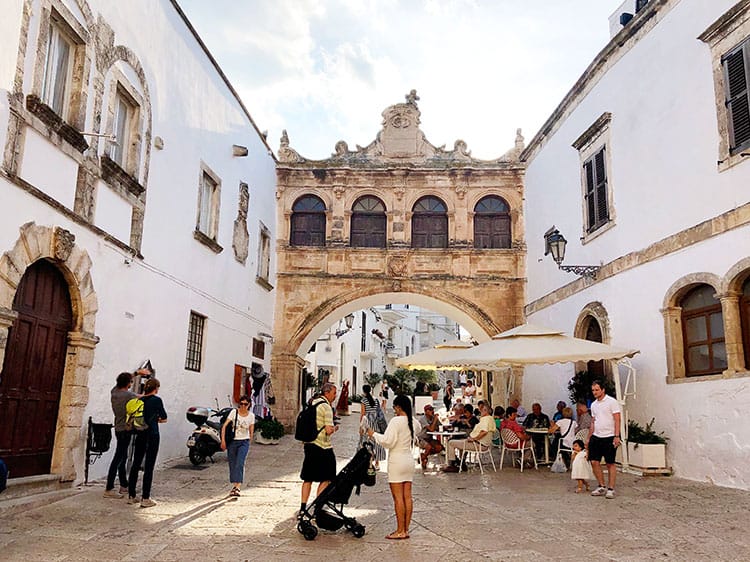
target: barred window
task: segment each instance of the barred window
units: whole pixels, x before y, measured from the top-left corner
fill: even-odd
[[[187,342],[187,347],[185,368],[191,371],[200,372],[202,363],[202,351],[204,330],[206,317],[191,310]]]
[[[262,340],[253,337],[252,342],[252,355],[257,358],[264,359],[265,357],[265,342]]]

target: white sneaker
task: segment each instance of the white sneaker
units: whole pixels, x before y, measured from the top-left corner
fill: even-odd
[[[149,498],[146,498],[141,500],[140,505],[141,508],[145,508],[152,507],[157,505],[155,501]]]
[[[615,493],[613,489],[607,489],[605,496],[606,499],[614,499],[615,495]]]
[[[600,486],[595,489],[595,490],[591,492],[591,496],[605,496],[607,491],[606,487]]]
[[[127,503],[133,505],[131,504],[136,504],[140,503],[141,500],[139,498],[135,497],[128,497]]]
[[[116,499],[121,499],[123,496],[123,494],[119,493],[113,489],[109,490],[105,490],[103,494],[103,497],[107,498]]]

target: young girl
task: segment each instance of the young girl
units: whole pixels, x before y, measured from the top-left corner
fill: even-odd
[[[576,439],[572,444],[573,453],[571,465],[571,478],[578,481],[575,493],[579,493],[583,491],[584,487],[587,492],[589,491],[589,485],[587,480],[594,478],[590,463],[587,458],[587,452],[585,449],[585,445],[582,440]]]

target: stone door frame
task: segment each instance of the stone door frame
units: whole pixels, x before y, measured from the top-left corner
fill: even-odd
[[[0,257],[0,365],[3,365],[8,339],[8,332],[17,316],[13,304],[20,281],[29,266],[40,259],[47,259],[60,270],[68,284],[73,314],[72,329],[69,333],[50,473],[60,476],[63,481],[75,480],[77,475],[75,463],[76,453],[85,443],[83,418],[89,395],[88,380],[94,357],[94,349],[99,340],[94,334],[98,302],[90,274],[92,262],[87,252],[75,244],[75,235],[59,226],[43,226],[30,222],[20,226],[20,235],[13,246]]]

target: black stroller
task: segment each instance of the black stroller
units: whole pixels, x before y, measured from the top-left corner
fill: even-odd
[[[314,540],[318,533],[318,527],[326,530],[337,531],[344,525],[357,539],[365,535],[365,526],[358,523],[356,519],[348,517],[343,513],[343,506],[348,503],[354,488],[359,496],[361,485],[371,486],[375,484],[375,472],[371,468],[372,449],[369,445],[365,444],[312,503],[299,515],[297,530],[303,535],[306,540]],[[313,519],[317,525],[313,524]]]

